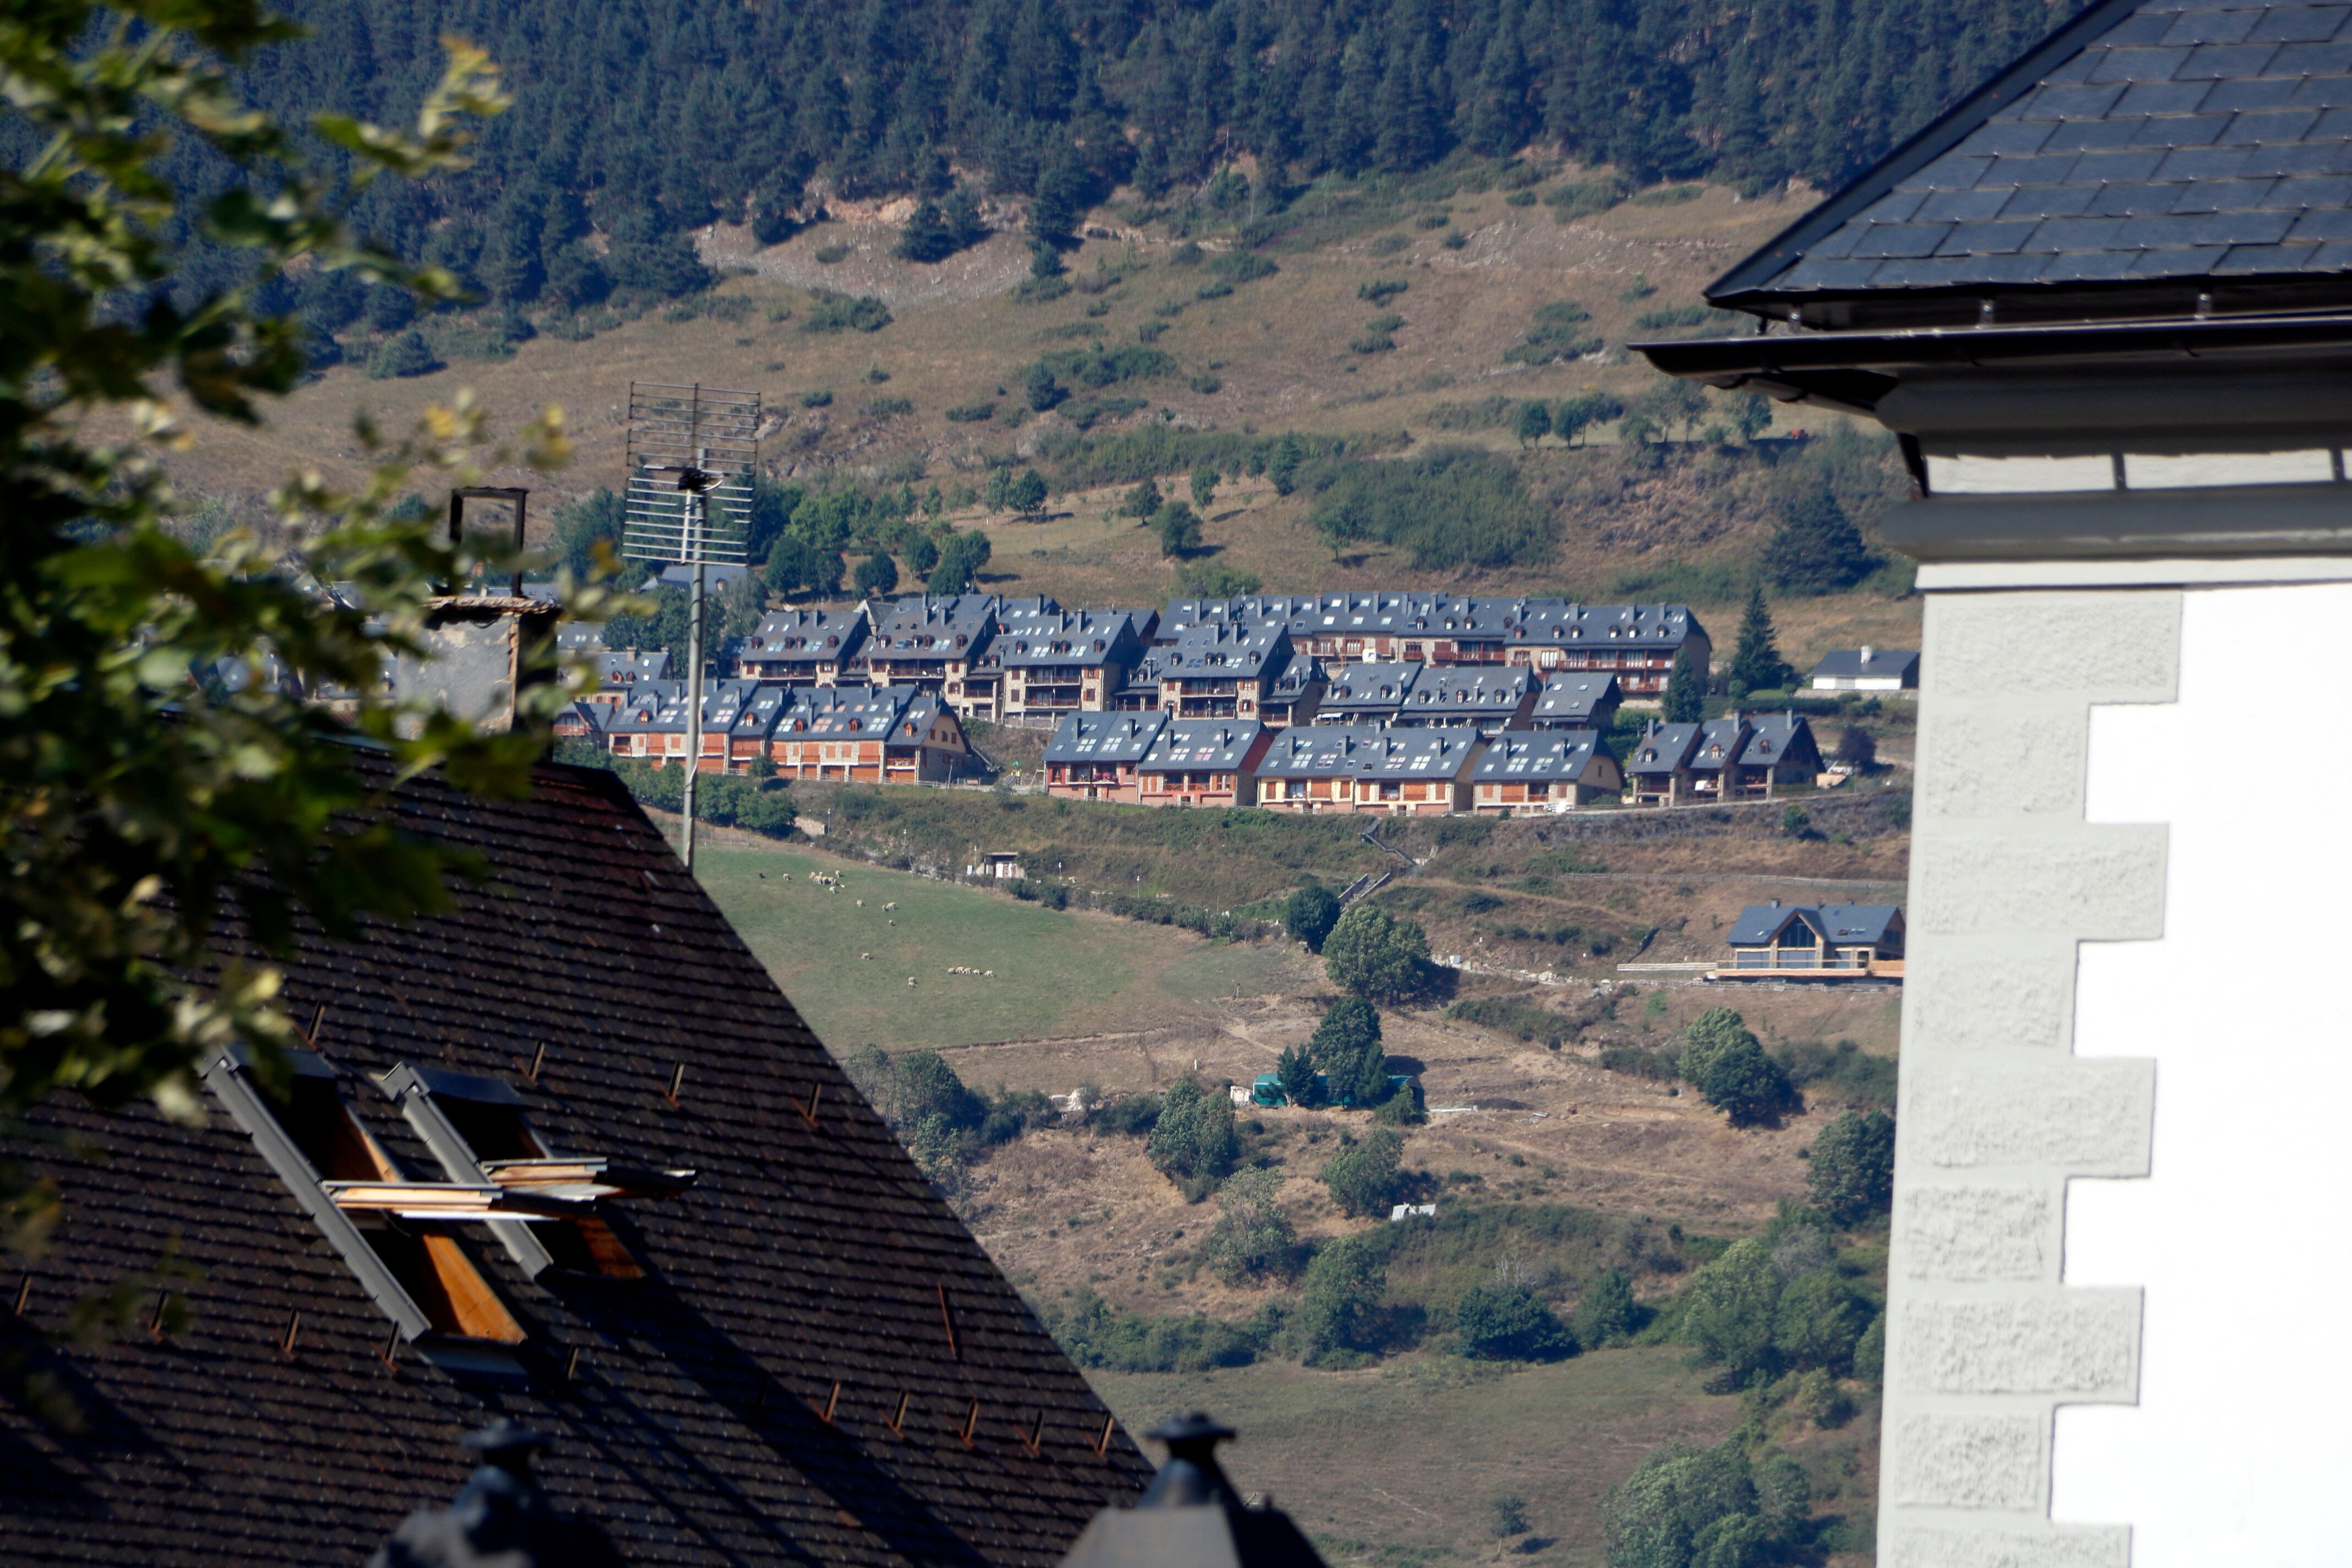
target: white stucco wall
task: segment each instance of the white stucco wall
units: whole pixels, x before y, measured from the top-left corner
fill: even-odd
[[[2352,1331],[2344,1321],[2352,1295],[2352,990],[2345,914],[2352,889],[2352,716],[2344,710],[2352,645],[2352,584],[2194,588],[2183,595],[2178,702],[2092,709],[2084,815],[2089,823],[2166,825],[2168,850],[2161,939],[2082,946],[2073,1043],[2076,1057],[2155,1060],[2154,1117],[2145,1180],[2073,1179],[2067,1185],[2063,1272],[2066,1287],[2137,1289],[2143,1293],[2137,1403],[2058,1405],[2051,1447],[2051,1517],[2058,1522],[2130,1526],[2133,1568],[2205,1568],[2225,1563],[2286,1568],[2352,1563]]]

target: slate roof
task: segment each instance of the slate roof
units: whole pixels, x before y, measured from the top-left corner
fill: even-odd
[[[678,1197],[616,1206],[619,1237],[647,1275],[639,1282],[521,1270],[495,1242],[467,1248],[524,1328],[520,1379],[483,1383],[404,1349],[387,1365],[388,1321],[244,1131],[206,1091],[202,1125],[173,1123],[144,1106],[101,1115],[60,1094],[6,1152],[59,1184],[69,1218],[32,1268],[24,1318],[0,1314],[0,1337],[73,1395],[89,1426],[70,1436],[0,1400],[0,1560],[16,1565],[361,1563],[411,1508],[451,1496],[473,1464],[455,1439],[503,1413],[552,1437],[537,1470],[556,1507],[597,1520],[632,1564],[1054,1563],[1099,1505],[1132,1496],[1150,1468],[1122,1435],[1097,1457],[1107,1412],[611,774],[549,765],[529,802],[480,802],[425,777],[400,786],[394,810],[404,829],[475,851],[488,875],[457,889],[452,912],[340,944],[306,931],[286,968],[288,1010],[305,1021],[325,1005],[320,1044],[353,1112],[396,1163],[430,1175],[436,1161],[374,1079],[403,1062],[501,1080],[554,1148],[698,1175]],[[76,1299],[147,1272],[168,1246],[185,1267],[186,1325],[39,1352],[20,1325],[59,1332]]]
[[[1617,678],[1612,674],[1593,675],[1564,674],[1552,677],[1545,686],[1529,721],[1538,728],[1580,728],[1606,721],[1622,703]]]
[[[2004,290],[2352,272],[2352,8],[2305,0],[2232,5],[2218,0],[2108,0],[2095,5],[1707,290],[1716,303],[1752,309],[1812,296],[1946,289]]]
[[[1064,715],[1044,753],[1045,763],[1139,763],[1150,749],[1168,721],[1165,713],[1154,712],[1081,712]]]
[[[1759,714],[1746,716],[1748,732],[1734,760],[1738,765],[1751,767],[1773,766],[1792,759],[1818,770],[1822,757],[1808,718],[1786,712],[1779,714]]]
[[[1258,770],[1261,779],[1322,776],[1451,779],[1461,775],[1471,755],[1483,743],[1475,733],[1460,729],[1394,730],[1365,725],[1315,726],[1286,728],[1276,734]]]
[[[1725,940],[1729,946],[1769,945],[1793,919],[1839,943],[1885,945],[1902,938],[1901,907],[1891,905],[1833,905],[1808,906],[1774,903],[1746,906]]]
[[[1811,672],[1811,679],[1897,679],[1911,686],[1916,683],[1919,657],[1917,650],[1874,648],[1834,649],[1824,655]]]
[[[1360,662],[1336,666],[1318,710],[1318,723],[1344,723],[1375,717],[1392,718],[1428,668],[1417,662]]]
[[[1600,735],[1591,730],[1507,731],[1494,737],[1470,775],[1474,784],[1531,781],[1580,782],[1592,773],[1614,775]]]
[[[1624,768],[1629,775],[1664,775],[1678,772],[1687,766],[1699,740],[1702,726],[1696,723],[1659,724],[1636,742]]]
[[[1737,715],[1704,721],[1699,725],[1687,765],[1696,773],[1715,773],[1740,762],[1742,751],[1753,733],[1748,721]]]
[[[1159,732],[1138,771],[1154,773],[1206,769],[1232,771],[1243,768],[1265,729],[1256,721],[1212,719],[1170,721]]]
[[[767,665],[814,664],[841,660],[854,654],[867,636],[868,623],[861,609],[789,608],[767,613],[742,646],[746,661]]]
[[[607,732],[625,733],[683,732],[686,726],[686,681],[663,679],[642,681],[625,690],[623,700],[604,721]]]
[[[994,629],[998,602],[992,595],[967,594],[941,598],[918,595],[898,600],[875,633],[868,658],[878,660],[899,657],[966,659],[987,643]]]
[[[1279,626],[1239,626],[1201,625],[1185,631],[1160,661],[1165,679],[1192,680],[1255,680],[1277,673],[1290,655],[1288,634]]]
[[[1398,721],[1408,724],[1486,724],[1498,730],[1529,706],[1538,688],[1537,677],[1526,667],[1499,668],[1475,666],[1433,667],[1416,682],[1399,711]]]
[[[601,686],[604,688],[630,688],[642,681],[659,681],[671,679],[671,656],[667,649],[645,652],[633,651],[602,652],[594,656]]]
[[[1139,645],[1126,612],[1095,612],[1083,610],[1005,618],[992,647],[1006,668],[1076,665],[1096,667],[1109,661],[1126,662]]]

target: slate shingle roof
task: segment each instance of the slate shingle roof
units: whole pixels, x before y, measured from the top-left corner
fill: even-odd
[[[2300,0],[2105,0],[1708,290],[1717,301],[1952,288],[2003,289],[2352,272],[2352,6]]]
[[[632,1564],[1053,1563],[1105,1500],[1130,1496],[1150,1469],[1122,1435],[1097,1457],[1106,1411],[641,814],[605,773],[549,767],[528,803],[481,803],[421,779],[396,797],[405,828],[478,851],[490,874],[448,914],[341,944],[309,936],[287,967],[289,1010],[328,1009],[320,1044],[348,1081],[347,1100],[395,1160],[430,1177],[434,1162],[372,1079],[402,1060],[503,1079],[556,1147],[700,1174],[683,1196],[628,1207],[615,1226],[648,1278],[636,1283],[522,1273],[496,1244],[470,1251],[524,1326],[528,1385],[472,1384],[408,1353],[381,1361],[390,1325],[237,1125],[209,1100],[204,1126],[176,1125],[142,1108],[102,1116],[60,1096],[35,1120],[90,1149],[16,1140],[5,1152],[59,1183],[69,1218],[31,1275],[26,1320],[54,1332],[78,1297],[149,1270],[168,1247],[194,1269],[185,1329],[36,1358],[80,1404],[88,1431],[65,1435],[0,1400],[0,1560],[14,1564],[361,1563],[411,1507],[448,1499],[471,1467],[455,1439],[500,1412],[553,1436],[539,1469],[556,1505],[600,1520]],[[17,1320],[0,1309],[0,1351],[32,1348]],[[818,1417],[835,1379],[843,1385],[832,1425]],[[886,1423],[909,1395],[902,1436]],[[683,1063],[677,1104],[662,1093]],[[297,1349],[279,1348],[299,1310]]]

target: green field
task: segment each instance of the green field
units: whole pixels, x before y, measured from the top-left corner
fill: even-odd
[[[1709,1445],[1738,1422],[1737,1400],[1703,1395],[1680,1348],[1650,1347],[1601,1352],[1555,1364],[1506,1372],[1447,1358],[1416,1358],[1359,1373],[1315,1372],[1280,1362],[1200,1373],[1135,1374],[1093,1372],[1089,1379],[1131,1432],[1141,1433],[1173,1413],[1206,1409],[1240,1434],[1223,1453],[1235,1483],[1245,1491],[1268,1491],[1314,1537],[1330,1562],[1444,1565],[1496,1560],[1498,1542],[1484,1529],[1492,1499],[1509,1494],[1524,1498],[1532,1533],[1515,1542],[1512,1556],[1565,1568],[1601,1563],[1599,1499],[1658,1443],[1679,1438]]]
[[[737,930],[824,1040],[838,1051],[872,1042],[895,1049],[1151,1027],[1190,1003],[1282,990],[1286,955],[1274,944],[1213,944],[1188,931],[1090,914],[1056,912],[967,887],[787,848],[713,846],[698,855],[699,879]],[[811,871],[843,877],[844,889],[835,893],[810,880]],[[951,965],[995,974],[950,974]]]

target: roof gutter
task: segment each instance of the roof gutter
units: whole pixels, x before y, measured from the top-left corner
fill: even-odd
[[[2352,348],[2352,313],[2333,311],[2315,314],[2181,318],[2133,321],[2080,321],[2043,325],[1925,328],[1877,332],[1815,331],[1630,344],[1663,373],[1727,389],[1751,388],[1780,401],[1823,405],[1869,416],[1907,373],[1951,368],[2053,367],[2061,362],[2125,359],[2186,361]]]

